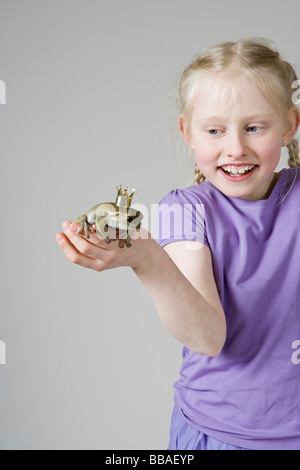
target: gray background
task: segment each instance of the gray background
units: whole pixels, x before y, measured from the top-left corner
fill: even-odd
[[[279,2],[259,0],[202,1],[190,0],[0,0],[0,79],[5,81],[7,89],[6,104],[0,106],[1,203],[1,266],[0,339],[6,343],[7,363],[0,366],[0,449],[165,449],[168,444],[169,423],[173,404],[173,383],[178,377],[181,360],[181,346],[164,330],[148,295],[131,270],[127,268],[98,273],[68,263],[53,238],[65,219],[73,220],[93,204],[115,198],[115,185],[120,184],[137,187],[136,203],[155,204],[171,189],[192,184],[194,163],[177,151],[175,89],[181,70],[196,53],[218,42],[256,35],[271,38],[299,70],[299,0]]]

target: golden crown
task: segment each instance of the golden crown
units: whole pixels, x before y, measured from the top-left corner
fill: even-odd
[[[117,189],[116,204],[120,206],[129,208],[130,207],[132,198],[136,191],[135,189],[132,189],[130,193],[129,192],[129,191],[127,186],[123,191],[122,189],[122,185],[120,185],[116,187]]]

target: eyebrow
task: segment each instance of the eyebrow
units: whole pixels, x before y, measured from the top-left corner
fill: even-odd
[[[272,117],[274,117],[275,114],[271,113],[273,114],[266,114],[264,115],[258,114],[250,116],[245,119],[248,123],[249,122],[257,120],[264,119]],[[211,121],[216,122],[224,120],[225,119],[219,116],[208,116],[210,117],[200,118],[196,119],[196,121]]]

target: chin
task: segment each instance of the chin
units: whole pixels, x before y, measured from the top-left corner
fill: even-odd
[[[239,185],[235,183],[237,187],[229,187],[226,185],[216,185],[216,186],[225,196],[235,198],[254,200],[256,199],[256,196],[257,188],[242,187],[242,185]]]

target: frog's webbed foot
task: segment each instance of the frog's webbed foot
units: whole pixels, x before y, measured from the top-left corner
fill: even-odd
[[[88,240],[89,238],[89,232],[92,231],[91,227],[87,220],[87,216],[84,214],[77,218],[77,223],[81,224],[80,225],[80,228],[78,229],[77,234],[81,235],[84,234],[84,235]]]
[[[128,248],[132,246],[132,244],[130,242],[131,237],[129,236],[128,235],[126,240],[124,239],[120,239],[119,242],[119,247],[122,248],[123,248],[125,244]]]

